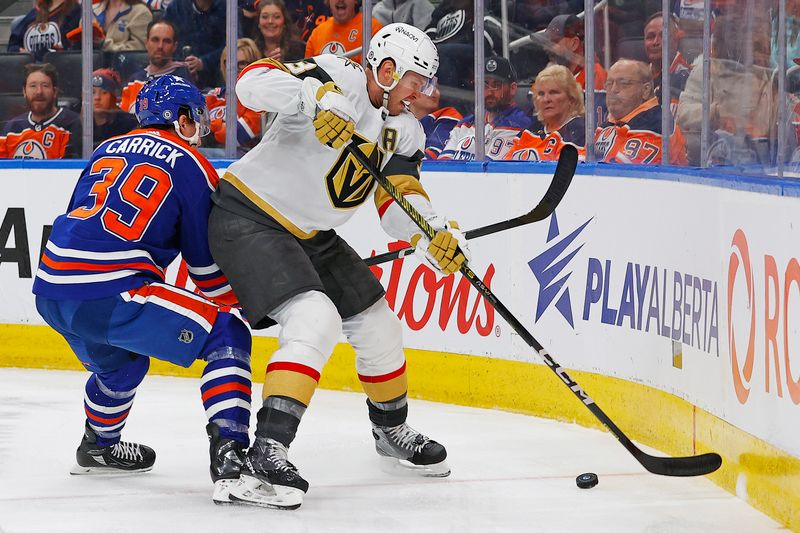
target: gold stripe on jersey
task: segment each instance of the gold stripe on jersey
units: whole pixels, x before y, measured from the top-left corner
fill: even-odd
[[[335,209],[351,209],[357,207],[366,201],[373,188],[374,180],[371,175],[358,161],[353,155],[343,149],[339,156],[325,176],[325,181],[331,204]],[[367,156],[377,168],[381,168],[385,153],[375,144],[355,133],[352,137],[352,143],[355,149],[359,150]]]
[[[403,372],[401,375],[384,382],[369,382],[361,381],[364,391],[371,400],[375,402],[387,402],[407,393],[408,389],[408,384],[407,373]]]
[[[430,200],[420,181],[415,176],[409,175],[392,175],[386,177],[402,195],[413,194],[418,194]],[[375,204],[378,209],[391,199],[390,195],[381,187],[376,190],[374,197]]]
[[[274,68],[281,70],[290,74],[293,73],[282,63],[274,59],[268,58],[263,58],[252,63],[247,67],[258,65],[268,65]]]
[[[262,399],[265,399],[269,396],[282,396],[291,398],[302,403],[303,405],[308,406],[311,400],[317,386],[317,382],[311,377],[301,373],[288,370],[276,370],[267,372],[265,378],[262,393]]]
[[[233,174],[226,171],[222,178],[233,186],[250,201],[280,224],[285,229],[297,238],[305,240],[313,237],[318,233],[317,229],[310,232],[305,232],[299,228],[262,198],[259,196]]]

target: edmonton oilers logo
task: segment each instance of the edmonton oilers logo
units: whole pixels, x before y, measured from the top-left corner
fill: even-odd
[[[12,157],[15,159],[33,159],[42,160],[47,159],[45,148],[37,140],[27,140],[20,143],[15,150]]]

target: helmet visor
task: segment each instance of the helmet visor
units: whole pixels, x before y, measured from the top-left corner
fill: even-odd
[[[438,84],[437,77],[427,78],[417,72],[407,71],[402,77],[396,86],[401,86],[422,94],[426,96],[432,96],[435,94]]]
[[[438,86],[438,77],[434,76],[427,80],[423,87],[418,91],[425,96],[433,96],[435,93]]]
[[[204,104],[203,106],[194,108],[192,111],[192,117],[196,124],[199,130],[199,136],[203,137],[207,135],[211,132],[209,114],[207,107]]]

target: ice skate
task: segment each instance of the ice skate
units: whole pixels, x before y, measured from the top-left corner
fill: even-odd
[[[450,473],[450,468],[446,461],[447,453],[444,446],[420,433],[404,423],[395,427],[380,426],[373,423],[372,433],[375,440],[376,451],[382,456],[392,459],[395,463],[420,475],[428,477],[447,477]]]
[[[215,423],[209,423],[206,427],[210,445],[210,472],[214,487],[212,498],[215,504],[221,505],[232,503],[229,497],[230,486],[238,483],[245,455],[244,446],[236,440],[220,437],[219,428]]]
[[[257,436],[245,458],[239,483],[230,486],[230,500],[240,503],[270,508],[291,510],[299,508],[308,489],[309,485],[299,474],[296,468],[287,458],[288,450],[284,445],[272,439]]]
[[[156,456],[152,448],[139,444],[122,441],[110,446],[100,446],[96,444],[97,435],[87,423],[84,435],[76,453],[77,464],[73,467],[70,473],[74,475],[112,475],[147,472],[152,469]]]

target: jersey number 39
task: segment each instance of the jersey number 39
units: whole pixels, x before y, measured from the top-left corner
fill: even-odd
[[[89,175],[98,177],[88,193],[93,204],[76,208],[68,214],[68,218],[81,219],[88,219],[100,213],[102,226],[105,230],[121,239],[134,242],[140,240],[172,188],[171,178],[167,172],[160,168],[147,163],[134,164],[130,169],[126,159],[119,157],[103,157],[93,163]]]

